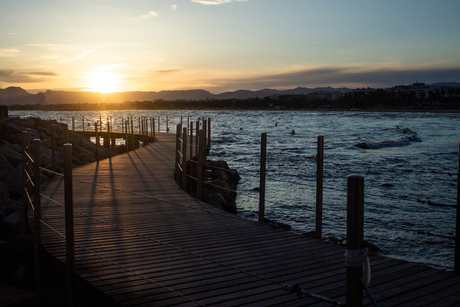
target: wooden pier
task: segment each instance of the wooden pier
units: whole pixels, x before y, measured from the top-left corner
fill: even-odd
[[[179,188],[174,179],[175,134],[158,133],[154,143],[134,151],[74,169],[73,176],[75,243],[75,273],[119,304],[126,306],[331,306],[331,304],[306,295],[300,296],[285,289],[297,285],[306,292],[320,295],[339,302],[345,302],[346,284],[345,249],[311,237],[273,229],[265,224],[247,220],[214,208],[192,197]],[[370,289],[380,306],[460,306],[460,276],[421,265],[374,255],[371,259],[372,277]],[[63,179],[57,178],[43,186],[42,209],[42,244],[47,251],[62,262],[66,261],[64,209],[60,204],[64,203]],[[364,293],[364,305],[371,306],[370,298]]]

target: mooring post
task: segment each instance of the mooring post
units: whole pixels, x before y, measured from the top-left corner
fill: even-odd
[[[65,202],[65,221],[66,253],[67,277],[67,300],[70,307],[74,299],[74,273],[75,269],[74,250],[74,231],[73,208],[73,197],[72,174],[72,144],[66,143],[68,144],[64,144],[64,180]]]
[[[457,200],[456,217],[455,238],[454,260],[454,271],[456,274],[460,274],[460,173],[460,143],[459,141],[458,152],[458,157],[457,178]]]
[[[96,121],[95,126],[95,135],[96,151],[96,159],[98,163],[99,161],[99,148],[100,142],[98,130],[98,124]]]
[[[362,283],[363,273],[363,232],[364,210],[364,177],[357,175],[349,175],[347,178],[347,233],[346,256],[346,306],[351,307],[363,306],[363,287]]]
[[[52,159],[52,163],[51,168],[53,172],[55,171],[56,161],[56,132],[55,125],[51,125],[51,141]]]
[[[267,134],[262,132],[261,137],[261,147],[260,168],[260,176],[259,197],[259,217],[258,221],[260,222],[264,222],[265,220],[264,216],[265,214],[265,188],[266,166],[266,140]]]
[[[186,191],[187,189],[187,128],[183,128],[182,139],[182,171],[183,169],[182,178],[182,189]]]
[[[35,240],[34,244],[35,254],[35,275],[36,291],[39,293],[42,287],[41,282],[41,259],[40,255],[41,235],[41,195],[40,167],[41,163],[40,146],[40,139],[34,139],[33,141],[34,153],[33,157],[34,163],[34,224]]]
[[[324,140],[324,136],[317,136],[317,151],[316,160],[317,164],[316,185],[316,226],[315,235],[322,239],[322,224],[323,190],[323,160]]]

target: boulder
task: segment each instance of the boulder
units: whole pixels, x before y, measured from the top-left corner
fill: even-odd
[[[15,212],[5,217],[2,222],[2,232],[7,235],[10,234],[20,234],[23,232],[24,228],[24,223],[23,221],[21,212]]]

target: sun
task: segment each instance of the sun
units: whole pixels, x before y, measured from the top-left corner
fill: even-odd
[[[90,72],[88,80],[88,90],[90,91],[104,93],[108,93],[118,91],[120,84],[118,75],[109,71],[101,70],[98,71]]]

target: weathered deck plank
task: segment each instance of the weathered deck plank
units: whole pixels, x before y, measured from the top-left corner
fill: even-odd
[[[313,238],[273,229],[265,225],[239,218],[211,207],[195,199],[181,190],[173,180],[175,138],[172,134],[157,134],[157,142],[139,150],[74,169],[74,208],[76,273],[95,287],[121,304],[127,306],[330,306],[309,297],[297,298],[296,294],[283,290],[281,286],[299,284],[303,289],[341,301],[345,300],[345,265],[343,249]],[[371,290],[382,306],[451,306],[460,303],[460,276],[403,261],[376,256],[371,258],[372,268]],[[57,202],[64,203],[63,182],[58,178],[46,184],[44,194],[56,202],[43,199],[43,246],[59,260],[65,262],[64,209]],[[370,305],[369,299],[365,296],[365,304]]]

